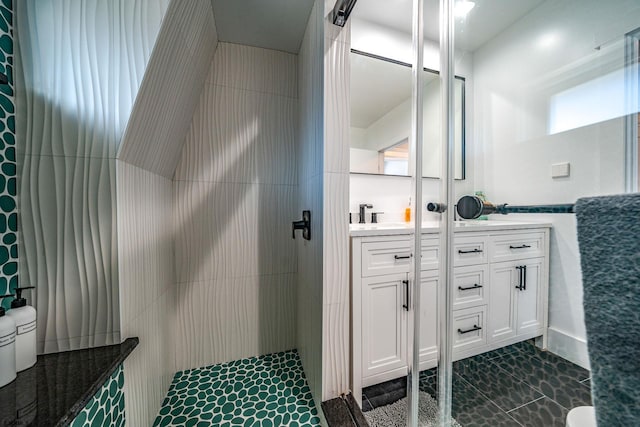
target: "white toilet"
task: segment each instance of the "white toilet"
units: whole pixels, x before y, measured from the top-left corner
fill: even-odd
[[[596,422],[595,411],[593,406],[580,406],[570,410],[567,416],[566,423],[566,427],[597,427]]]

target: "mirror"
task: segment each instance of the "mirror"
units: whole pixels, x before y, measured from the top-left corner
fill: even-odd
[[[409,176],[409,140],[411,129],[411,65],[355,50],[351,51],[351,121],[350,144],[350,173]],[[441,109],[440,80],[437,72],[425,69],[423,79],[424,86],[423,99],[423,135],[424,139],[423,152],[423,177],[436,178],[440,177],[441,158],[440,149]],[[464,131],[464,78],[455,76],[455,179],[465,179],[464,151],[465,138]]]

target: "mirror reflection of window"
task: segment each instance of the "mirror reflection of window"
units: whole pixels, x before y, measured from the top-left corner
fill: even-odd
[[[382,163],[382,170],[385,175],[409,175],[409,144],[408,139],[404,139],[403,141],[388,148],[384,149],[379,152],[379,158]]]

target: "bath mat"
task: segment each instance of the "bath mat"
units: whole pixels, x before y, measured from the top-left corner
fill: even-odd
[[[376,408],[370,411],[363,413],[371,427],[405,427],[408,407],[407,398],[404,398],[392,404]],[[419,427],[434,427],[438,426],[438,414],[437,403],[428,393],[419,392]],[[452,419],[451,427],[462,427],[458,422]]]

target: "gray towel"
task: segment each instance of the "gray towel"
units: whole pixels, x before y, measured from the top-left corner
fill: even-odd
[[[583,278],[585,319],[589,355],[592,372],[592,393],[598,427],[640,426],[640,193],[623,195],[578,199],[576,206],[578,237]]]

